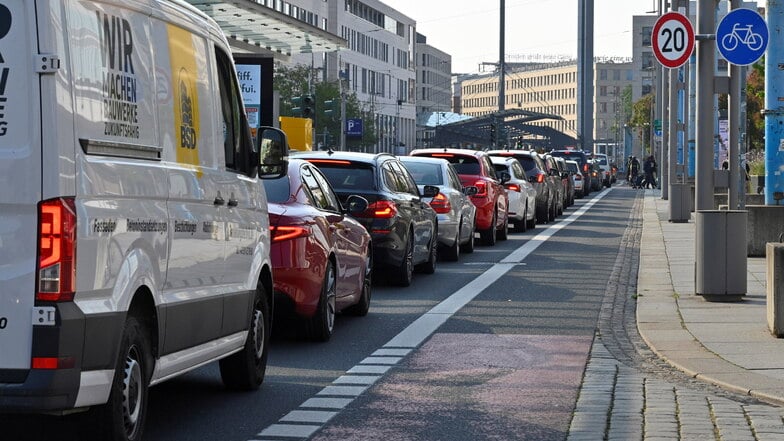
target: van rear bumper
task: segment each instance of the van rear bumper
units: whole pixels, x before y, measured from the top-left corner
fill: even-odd
[[[71,369],[47,370],[29,370],[23,383],[0,383],[0,413],[34,413],[70,409],[74,407],[79,389],[80,379],[79,369]],[[0,369],[0,378],[4,377],[4,371]]]

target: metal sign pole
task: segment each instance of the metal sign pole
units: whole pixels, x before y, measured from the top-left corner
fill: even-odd
[[[713,148],[715,128],[713,110],[715,60],[715,20],[716,0],[697,0],[697,69],[696,132],[695,199],[695,207],[697,211],[713,209]]]
[[[733,63],[729,66],[730,81],[729,79],[728,119],[728,128],[729,132],[728,137],[729,146],[728,153],[729,176],[728,195],[728,205],[729,209],[738,209],[739,197],[740,188],[736,187],[735,184],[740,173],[739,160],[740,108],[741,88],[741,67]],[[730,8],[733,10],[741,7],[741,0],[730,0]]]

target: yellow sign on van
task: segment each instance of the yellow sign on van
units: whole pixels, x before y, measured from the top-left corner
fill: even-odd
[[[173,25],[168,25],[169,50],[170,54],[172,90],[175,130],[177,137],[177,147],[176,152],[177,162],[196,166],[200,166],[198,141],[200,137],[199,116],[199,104],[197,84],[197,68],[195,52],[193,44],[193,34]]]

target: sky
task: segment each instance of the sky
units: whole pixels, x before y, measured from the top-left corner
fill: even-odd
[[[381,0],[386,4],[417,21],[417,32],[426,36],[428,44],[452,55],[452,71],[456,73],[470,73],[479,71],[479,64],[483,62],[497,62],[499,51],[500,0]],[[577,49],[577,12],[578,0],[506,0],[506,33],[505,50],[508,62],[514,62],[517,55],[548,55],[576,57]],[[595,56],[632,57],[632,16],[644,14],[655,9],[658,2],[654,0],[595,0],[594,5],[595,11]]]

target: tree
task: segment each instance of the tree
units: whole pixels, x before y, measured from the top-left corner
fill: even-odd
[[[765,71],[763,58],[752,66],[747,78],[746,91],[747,138],[749,149],[764,149],[764,144],[765,124],[764,117],[761,112],[764,108],[765,94],[764,83]]]
[[[643,140],[643,152],[650,152],[651,136],[651,126],[653,122],[651,118],[654,99],[653,94],[649,93],[640,98],[640,99],[632,105],[632,113],[629,125],[637,129],[639,137]]]
[[[306,65],[296,65],[291,67],[278,63],[275,68],[273,87],[279,92],[280,100],[280,116],[293,116],[291,100],[296,97],[312,93],[315,103],[314,131],[316,136],[315,143],[322,142],[325,146],[334,148],[338,147],[341,129],[339,112],[329,117],[326,113],[325,101],[334,100],[340,106],[340,87],[337,81],[322,81],[318,78],[311,79],[311,67]],[[346,102],[346,118],[363,118],[363,137],[359,139],[346,138],[346,147],[352,150],[367,150],[377,143],[378,138],[375,130],[373,109],[366,108],[358,100],[354,91],[348,93],[344,90]],[[312,83],[312,89],[308,86]]]

